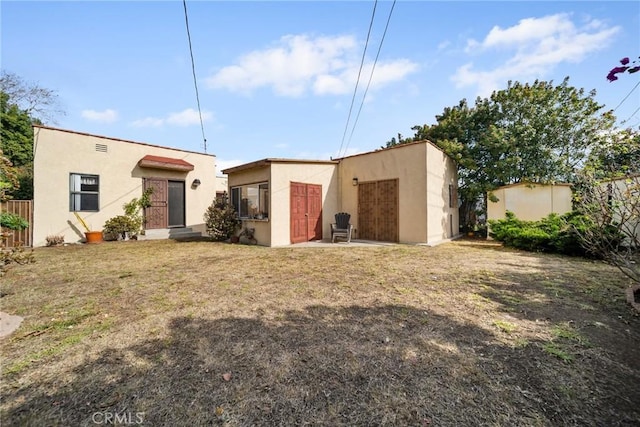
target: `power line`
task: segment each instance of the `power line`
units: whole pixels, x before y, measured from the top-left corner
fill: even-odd
[[[622,124],[626,123],[631,119],[640,111],[640,107],[638,107],[627,119],[621,122]]]
[[[345,154],[351,141],[363,107],[374,73],[375,69],[381,50],[384,40],[389,26],[390,20],[397,0],[394,0],[390,10],[389,14],[383,34],[380,42],[376,56],[374,60],[368,83],[366,88],[355,120],[353,125],[349,139],[345,147]]]
[[[355,99],[362,70],[369,41],[372,27],[373,25],[377,4],[377,0],[375,0],[372,14],[365,45],[363,52],[354,92],[352,98],[348,116],[345,126],[341,143],[340,148],[338,151],[338,158],[342,150],[349,124]]]
[[[626,100],[640,84],[640,80],[620,102],[613,110],[615,112]]]
[[[193,52],[188,18],[186,0],[183,0],[186,28],[188,39],[190,55],[191,59],[192,71],[194,83],[196,97],[199,116],[200,121],[203,140],[203,144],[204,152],[207,153],[207,141],[205,135],[200,102],[197,81],[196,77],[195,64]]]

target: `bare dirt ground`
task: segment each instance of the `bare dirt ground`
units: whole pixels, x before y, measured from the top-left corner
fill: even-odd
[[[597,261],[515,251],[485,241],[463,240],[432,248],[411,246],[311,248],[268,248],[201,242],[148,241],[36,249],[36,263],[11,269],[0,285],[2,311],[25,317],[20,329],[0,341],[2,368],[0,419],[2,425],[66,426],[106,424],[105,420],[150,426],[255,425],[549,426],[566,425],[625,426],[640,425],[640,316],[625,302],[625,289],[631,284],[614,268]]]

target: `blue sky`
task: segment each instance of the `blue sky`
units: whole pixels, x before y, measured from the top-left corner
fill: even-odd
[[[343,140],[348,114],[375,1],[230,1],[187,1],[189,20],[208,152],[217,155],[219,169],[267,157],[324,159],[377,149],[398,132],[411,137],[413,124],[431,124],[444,108],[506,87],[508,79],[529,83],[536,79],[560,81],[568,75],[573,86],[597,90],[597,100],[612,109],[631,93],[615,112],[620,122],[638,129],[640,122],[640,88],[631,91],[640,80],[640,75],[625,75],[612,84],[604,78],[623,56],[640,56],[640,3],[635,1],[443,2],[399,0],[395,6],[367,96],[352,135],[352,129],[393,2],[379,1],[349,127]],[[76,2],[1,1],[1,68],[56,91],[66,114],[51,125],[68,129],[202,152],[204,146],[198,118],[182,1]]]

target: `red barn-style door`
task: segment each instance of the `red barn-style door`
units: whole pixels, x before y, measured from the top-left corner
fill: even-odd
[[[290,182],[290,231],[291,243],[299,243],[314,240],[322,239],[322,185],[300,183]]]

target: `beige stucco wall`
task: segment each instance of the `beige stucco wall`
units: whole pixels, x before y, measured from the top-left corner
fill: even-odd
[[[515,185],[505,186],[494,190],[493,193],[498,199],[496,203],[488,199],[487,214],[487,218],[490,220],[504,219],[507,210],[513,212],[519,219],[531,221],[537,221],[547,216],[552,213],[563,214],[572,211],[572,195],[571,186],[562,184],[558,185],[528,184],[524,183]]]
[[[425,243],[432,244],[458,235],[458,208],[448,208],[448,183],[457,184],[457,171],[455,163],[447,156],[431,144],[424,142],[398,146],[392,149],[377,151],[349,157],[342,159],[340,165],[340,187],[342,203],[340,209],[351,214],[351,222],[357,230],[358,224],[358,187],[352,184],[353,178],[357,177],[359,183],[391,179],[398,179],[399,190],[399,241],[403,243]]]
[[[426,144],[427,152],[427,194],[428,199],[427,204],[428,217],[427,234],[427,244],[434,244],[458,236],[459,232],[459,212],[457,199],[451,207],[449,204],[449,186],[457,187],[457,166],[453,160],[438,148],[430,144]]]
[[[272,205],[271,240],[271,246],[282,246],[291,244],[290,227],[290,182],[322,185],[322,206],[323,238],[330,238],[331,231],[330,225],[334,220],[334,216],[338,211],[338,181],[337,164],[307,163],[288,163],[272,163],[271,167],[272,171],[271,175],[272,179],[270,188]]]
[[[269,182],[270,211],[268,220],[243,220],[243,226],[255,228],[255,237],[259,245],[270,246],[283,246],[291,244],[290,227],[290,183],[295,182],[322,185],[323,215],[323,237],[327,239],[330,235],[330,224],[334,215],[337,211],[337,165],[333,163],[311,163],[285,161],[281,162],[275,161],[262,166],[229,174],[229,188],[236,186],[264,182]]]
[[[186,225],[200,231],[204,229],[203,214],[215,197],[215,156],[91,135],[51,128],[34,127],[34,217],[33,232],[34,246],[43,246],[47,235],[63,235],[66,242],[78,242],[84,240],[83,229],[69,207],[69,173],[93,174],[99,176],[99,212],[79,212],[92,229],[101,230],[106,220],[117,215],[123,214],[123,204],[142,194],[142,177],[166,178],[185,181],[185,207]],[[136,164],[145,154],[182,159],[194,165],[194,170],[190,172],[180,172],[145,168],[141,168]],[[96,151],[96,144],[107,145],[107,152]],[[192,188],[191,184],[197,177],[202,184],[196,188]]]

